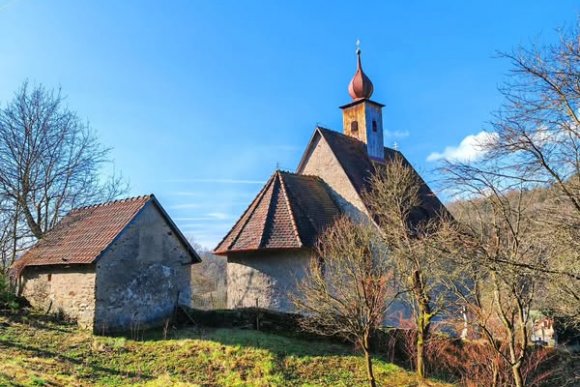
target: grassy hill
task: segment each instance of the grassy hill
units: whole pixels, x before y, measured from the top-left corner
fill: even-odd
[[[73,325],[59,323],[33,316],[10,318],[0,316],[0,386],[89,386],[93,385],[186,386],[366,386],[363,358],[355,354],[346,346],[324,342],[307,341],[253,331],[226,329],[208,329],[185,328],[139,334],[137,340],[119,337],[99,337],[78,329]],[[413,374],[392,364],[376,360],[376,373],[379,384],[383,386],[417,386]],[[431,386],[446,386],[434,381]]]

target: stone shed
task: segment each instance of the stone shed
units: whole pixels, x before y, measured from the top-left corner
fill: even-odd
[[[78,321],[79,325],[99,333],[144,328],[162,323],[166,318],[170,317],[178,304],[189,304],[191,299],[191,265],[202,261],[153,195],[147,195],[85,207],[73,210],[52,230],[20,259],[14,265],[13,272],[16,276],[20,293],[35,307],[49,313],[59,313]]]

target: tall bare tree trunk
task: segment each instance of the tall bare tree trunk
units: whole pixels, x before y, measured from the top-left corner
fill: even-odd
[[[416,350],[416,370],[417,376],[422,380],[425,376],[425,360],[424,356],[425,350],[425,342],[427,338],[428,326],[425,322],[425,317],[423,312],[420,312],[417,331]]]
[[[425,344],[429,334],[429,330],[432,316],[431,309],[428,298],[425,293],[420,271],[416,270],[413,276],[413,286],[419,309],[419,314],[417,324],[416,355],[416,370],[417,376],[421,379],[425,378]]]
[[[372,387],[376,387],[376,382],[373,371],[372,364],[372,359],[370,351],[370,342],[369,338],[370,334],[366,333],[363,340],[363,349],[365,353],[365,359],[366,363],[367,375],[369,381],[369,385]]]

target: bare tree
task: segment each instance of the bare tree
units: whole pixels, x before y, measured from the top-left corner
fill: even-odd
[[[372,225],[357,224],[343,216],[321,236],[316,253],[320,259],[313,259],[308,272],[304,279],[299,283],[296,295],[291,298],[297,309],[305,315],[301,322],[304,329],[319,334],[342,337],[358,345],[364,351],[369,382],[370,386],[376,386],[372,365],[370,342],[372,334],[383,325],[385,313],[396,297],[396,293],[393,281],[393,270],[388,258],[388,252]]]
[[[425,346],[429,336],[433,319],[442,312],[444,306],[450,302],[446,297],[442,283],[442,277],[447,275],[451,267],[447,267],[441,254],[435,243],[440,214],[430,214],[422,201],[420,191],[424,184],[418,175],[402,156],[397,155],[383,166],[379,166],[371,179],[371,188],[365,198],[376,223],[379,227],[381,236],[388,249],[390,258],[395,265],[399,283],[405,290],[403,298],[413,311],[417,329],[416,346],[416,373],[421,378],[425,378]]]
[[[227,296],[226,292],[227,284],[227,258],[215,255],[212,252],[190,238],[189,240],[194,249],[202,259],[202,262],[191,267],[192,306],[201,309],[222,309],[226,308],[227,302]]]
[[[511,76],[501,89],[506,101],[496,114],[492,124],[493,140],[481,145],[486,152],[486,161],[501,162],[502,168],[492,172],[514,183],[519,180],[530,189],[541,187],[546,188],[548,195],[542,201],[544,205],[538,209],[537,221],[542,224],[543,234],[538,235],[546,247],[550,247],[546,252],[550,272],[566,272],[573,275],[574,281],[565,275],[551,275],[550,288],[546,291],[547,303],[551,303],[556,312],[573,317],[572,321],[580,325],[580,262],[578,253],[580,247],[580,38],[580,22],[571,29],[561,29],[559,42],[552,45],[521,47],[509,53],[500,54],[512,64]]]
[[[61,93],[47,90],[42,85],[32,86],[25,82],[12,101],[0,110],[0,190],[3,205],[1,217],[13,223],[12,240],[16,242],[29,234],[34,238],[42,238],[46,231],[53,227],[64,214],[75,207],[113,198],[124,191],[121,178],[113,176],[110,181],[103,182],[101,169],[107,161],[109,149],[102,147],[88,125],[82,122],[76,114],[64,106],[64,98]],[[23,225],[27,226],[24,235],[16,235],[13,231]],[[16,256],[13,250],[12,259]]]
[[[497,135],[496,140],[484,145],[489,152],[489,158],[510,160],[508,173],[514,178],[524,178],[518,172],[525,170],[525,181],[535,181],[554,186],[568,202],[580,217],[580,29],[580,23],[575,28],[570,31],[563,30],[558,44],[528,49],[521,47],[510,53],[500,54],[512,63],[511,76],[500,90],[505,97],[505,103],[495,115],[493,129]]]
[[[504,174],[502,160],[487,160],[478,164],[459,164],[447,166],[448,179],[463,196],[463,200],[455,205],[454,214],[459,223],[446,229],[450,256],[456,259],[456,266],[462,268],[462,279],[469,282],[471,286],[454,287],[455,293],[465,301],[470,317],[469,322],[498,356],[490,359],[490,366],[494,371],[493,385],[499,385],[502,364],[507,365],[511,371],[513,382],[516,386],[525,386],[523,366],[529,362],[531,353],[529,340],[530,312],[539,305],[539,297],[554,276],[567,277],[569,281],[576,281],[575,274],[555,269],[549,259],[551,248],[542,237],[545,233],[544,224],[538,221],[543,204],[543,199],[547,194],[546,190],[534,187],[530,182],[534,169],[521,169],[519,176],[511,177]]]

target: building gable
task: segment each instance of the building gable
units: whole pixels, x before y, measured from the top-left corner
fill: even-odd
[[[355,138],[327,129],[318,127],[315,132],[298,167],[296,172],[319,176],[329,185],[338,197],[337,201],[341,206],[343,211],[356,219],[361,219],[361,216],[368,216],[370,212],[364,201],[364,193],[370,189],[370,180],[377,165],[388,163],[396,157],[402,158],[405,164],[415,172],[420,185],[419,193],[422,203],[422,207],[425,211],[427,216],[432,217],[438,214],[447,214],[447,210],[425,182],[408,161],[399,151],[385,147],[383,160],[371,159],[368,154],[366,144]]]
[[[329,141],[329,136],[324,132],[330,132],[329,130],[318,127],[308,145],[300,163],[297,169],[297,174],[313,175],[318,176],[325,181],[331,189],[332,196],[343,212],[357,219],[367,215],[367,210],[355,185],[351,176],[349,176],[335,151]]]
[[[160,207],[150,201],[99,258],[96,263],[95,300],[96,298],[94,325],[97,332],[114,331],[137,325],[144,327],[151,325],[157,325],[173,313],[178,304],[191,305],[191,256],[180,237],[167,221]]]

